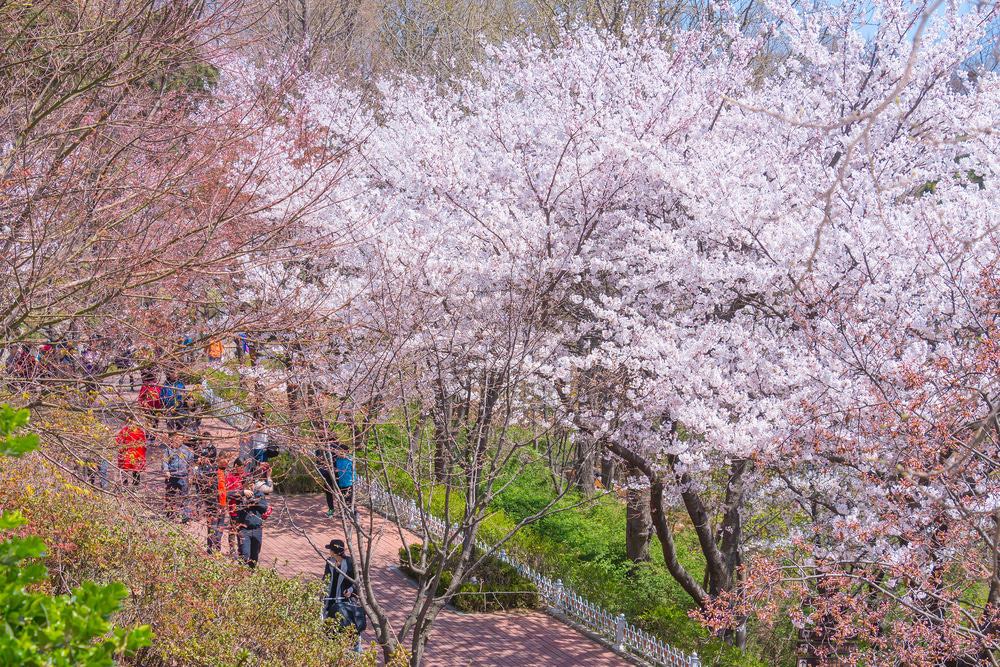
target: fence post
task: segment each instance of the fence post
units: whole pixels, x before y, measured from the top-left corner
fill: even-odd
[[[554,605],[557,610],[562,610],[563,606],[563,602],[564,588],[561,579],[557,579],[555,585],[555,605]]]
[[[698,655],[696,651],[691,654],[689,661],[689,667],[701,667],[701,663]]]
[[[408,528],[413,529],[417,524],[419,520],[418,508],[417,507],[416,502],[411,499],[409,502]]]
[[[621,652],[625,650],[625,637],[626,619],[625,614],[621,613],[616,617],[615,636],[614,642],[616,649]]]

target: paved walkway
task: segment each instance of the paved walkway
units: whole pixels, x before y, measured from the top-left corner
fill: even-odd
[[[446,607],[436,620],[428,643],[425,664],[434,667],[494,666],[543,667],[581,666],[614,667],[631,664],[594,640],[542,612],[533,611],[481,614],[465,614]],[[273,497],[274,513],[266,525],[260,565],[275,567],[281,574],[319,577],[322,573],[323,559],[312,546],[321,549],[329,540],[342,535],[339,520],[326,518],[323,496]],[[372,519],[374,539],[372,569],[379,602],[384,606],[395,627],[400,627],[415,595],[415,585],[397,569],[398,551],[402,544],[397,526],[380,517]],[[415,536],[407,533],[407,540],[419,541]]]
[[[531,611],[479,614],[465,614],[448,607],[436,619],[426,650],[424,664],[430,667],[619,667],[632,664],[600,643],[543,612]],[[265,525],[260,566],[275,568],[281,575],[319,578],[323,571],[323,546],[332,539],[343,536],[341,521],[326,517],[323,495],[272,497],[273,513]],[[375,580],[376,597],[398,631],[415,598],[415,584],[398,570],[398,552],[402,542],[398,526],[379,516],[371,519],[373,542],[372,574]],[[151,450],[149,471],[144,475],[142,496],[148,500],[159,496],[163,487],[159,450]],[[236,443],[234,430],[217,420],[209,419],[202,425],[215,435],[219,449],[234,452]],[[205,527],[200,522],[189,524],[188,529],[204,544]],[[370,628],[362,638],[371,642],[374,636]],[[414,534],[405,533],[407,541],[420,541]],[[223,550],[229,549],[224,538]]]

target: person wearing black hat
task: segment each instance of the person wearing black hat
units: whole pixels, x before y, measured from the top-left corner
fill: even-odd
[[[366,626],[366,618],[363,610],[356,600],[356,576],[353,559],[345,554],[345,544],[342,540],[334,539],[326,545],[328,553],[323,577],[325,581],[329,577],[323,609],[323,618],[335,618],[339,616],[340,626],[344,628],[353,626],[360,636]]]
[[[251,479],[243,480],[244,488],[240,491],[231,491],[227,493],[227,498],[235,507],[235,520],[237,531],[240,559],[246,563],[252,568],[256,568],[262,543],[262,530],[265,519],[270,515],[270,508],[264,493],[256,487]]]

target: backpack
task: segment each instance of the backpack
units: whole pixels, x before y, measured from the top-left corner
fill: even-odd
[[[162,408],[162,403],[160,393],[156,386],[149,384],[141,386],[138,397],[138,405],[143,408],[157,410]]]
[[[166,470],[170,476],[175,477],[187,476],[189,472],[190,455],[184,452],[181,447],[176,449],[168,449],[167,459],[165,465]]]
[[[184,383],[178,380],[172,383],[166,384],[160,389],[160,398],[163,408],[168,409],[176,409],[181,407],[183,400]]]
[[[353,486],[354,476],[354,469],[352,459],[345,457],[337,457],[335,464],[335,477],[338,488],[348,488]]]

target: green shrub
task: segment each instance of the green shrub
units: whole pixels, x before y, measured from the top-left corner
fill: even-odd
[[[47,590],[51,585],[44,562],[46,553],[45,543],[39,536],[6,537],[0,544],[0,615],[5,629],[0,635],[0,664],[46,667],[112,667],[116,658],[123,658],[150,644],[150,628],[144,625],[128,631],[109,622],[129,592],[121,583],[96,584],[91,581],[83,581],[66,594],[52,594]],[[33,434],[15,435],[28,421],[28,410],[15,410],[5,404],[0,406],[0,456],[19,457],[37,448],[38,438]],[[28,522],[18,510],[0,514],[0,532],[20,531]]]
[[[495,558],[490,558],[478,568],[472,580],[464,583],[451,599],[451,604],[460,611],[482,613],[524,608],[532,609],[542,607],[537,589],[532,582],[523,577],[511,566]],[[421,555],[422,545],[418,543],[409,546],[409,558],[406,547],[400,548],[399,555],[401,570],[409,576],[419,578],[417,573],[411,568],[411,563],[418,563]],[[443,594],[451,584],[454,576],[451,568],[446,567],[439,581],[436,594]],[[431,563],[440,561],[441,555],[438,548],[432,544],[430,556]]]
[[[321,479],[317,471],[315,463],[311,457],[291,454],[285,451],[269,461],[272,466],[272,478],[274,482],[276,493],[289,495],[296,494],[313,494],[322,492]]]

